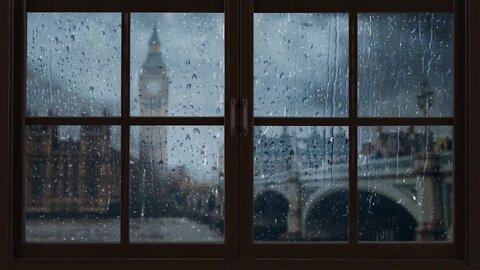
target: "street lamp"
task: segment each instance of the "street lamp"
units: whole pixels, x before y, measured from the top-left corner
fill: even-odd
[[[421,179],[417,183],[417,195],[422,217],[421,218],[422,222],[417,225],[416,232],[417,232],[416,239],[425,241],[439,240],[443,240],[444,235],[442,205],[442,181],[443,179],[440,173],[440,160],[438,154],[433,151],[429,145],[429,133],[428,125],[425,126],[425,153],[418,155],[415,162],[415,170]],[[419,93],[417,96],[417,104],[420,110],[424,112],[426,118],[433,104],[433,98],[434,92],[430,90],[428,82],[423,82]]]
[[[433,104],[433,97],[435,93],[434,92],[430,90],[430,87],[428,82],[425,81],[421,83],[421,87],[420,91],[417,96],[417,105],[422,112],[423,110],[424,116],[424,117],[428,117],[428,115],[429,111]],[[429,129],[427,124],[425,127],[425,149],[427,152],[429,147],[428,145],[429,141],[428,143]]]
[[[433,104],[433,97],[435,93],[434,92],[430,90],[429,84],[426,82],[422,82],[421,84],[421,88],[419,93],[417,96],[417,104],[420,110],[424,111],[424,117],[428,117],[428,112]]]

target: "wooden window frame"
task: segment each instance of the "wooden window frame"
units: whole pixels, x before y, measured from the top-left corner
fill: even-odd
[[[81,245],[77,251],[82,254],[70,254],[67,245],[59,245],[53,249],[42,251],[42,244],[28,257],[18,245],[19,227],[15,220],[19,220],[18,194],[14,191],[19,181],[14,181],[15,171],[21,168],[21,164],[15,163],[17,155],[15,145],[21,145],[21,129],[26,123],[57,124],[56,119],[31,118],[24,123],[18,116],[23,114],[22,99],[17,98],[19,89],[24,89],[24,74],[25,58],[23,45],[25,38],[25,9],[41,10],[41,7],[49,7],[49,11],[65,11],[57,0],[28,0],[28,6],[22,1],[9,0],[0,2],[0,20],[2,27],[0,49],[0,96],[0,116],[4,127],[0,133],[0,146],[3,150],[0,155],[0,204],[3,210],[0,214],[0,269],[51,269],[105,267],[114,267],[121,269],[142,268],[187,269],[191,268],[210,269],[261,269],[277,267],[284,269],[293,269],[299,267],[345,269],[423,269],[428,266],[437,269],[480,269],[480,216],[475,211],[480,203],[480,168],[475,166],[475,152],[480,150],[480,129],[473,119],[476,115],[480,115],[480,107],[475,103],[480,101],[480,36],[476,30],[480,28],[480,16],[474,12],[480,10],[480,2],[473,0],[405,0],[401,1],[359,0],[324,0],[320,11],[316,0],[283,0],[280,6],[276,0],[225,1],[226,27],[231,34],[226,36],[227,50],[226,58],[240,65],[226,65],[226,77],[233,89],[226,100],[232,97],[253,99],[253,89],[252,80],[241,80],[253,77],[253,47],[252,22],[253,12],[360,12],[427,11],[445,11],[445,6],[455,13],[455,83],[454,117],[455,130],[455,148],[463,150],[455,152],[456,170],[455,178],[462,177],[465,181],[456,181],[457,211],[455,220],[457,224],[455,234],[465,236],[448,249],[441,243],[417,243],[413,245],[370,244],[366,245],[265,245],[252,245],[252,241],[237,241],[233,238],[231,248],[221,247],[223,251],[207,252],[204,245],[155,247],[166,253],[158,257],[159,250],[139,244],[130,250],[121,245]],[[150,2],[140,0],[133,10],[134,1],[105,0],[101,1],[88,0],[68,3],[69,11],[110,11],[123,12],[146,11],[209,11],[196,0],[163,1],[161,9]],[[238,194],[252,194],[252,185],[238,183],[242,179],[251,179],[252,163],[247,159],[240,159],[240,167],[248,169],[239,171],[235,167],[231,174],[238,176],[228,192],[232,195],[231,211],[235,212],[240,204],[248,209],[225,221],[241,236],[251,235],[252,197]],[[385,124],[398,125],[405,123],[425,124],[431,122],[420,119],[356,119],[353,124],[344,119],[279,119],[255,118],[255,124],[294,125],[339,125],[343,121],[350,126],[351,135],[356,133],[352,126]],[[239,143],[230,143],[232,152],[241,156],[251,152],[253,140],[251,136],[238,139]],[[194,124],[199,122],[186,118],[174,123],[167,119],[150,120],[138,118],[134,124]],[[76,118],[63,118],[61,124],[83,124]],[[356,100],[356,89],[350,84],[349,100]],[[89,124],[102,124],[104,120],[95,117],[87,119]],[[122,98],[122,111],[128,109],[129,102]],[[108,125],[117,120],[122,125],[122,117],[108,119]],[[215,118],[204,123],[221,124],[221,119]],[[146,255],[126,260],[133,253]],[[350,190],[356,190],[355,181],[350,181]],[[350,48],[356,50],[355,40],[350,40]],[[122,29],[122,39],[129,38],[124,32],[130,29]],[[447,120],[439,118],[438,124],[446,124]],[[213,0],[209,2],[223,5],[223,1]],[[188,255],[178,259],[179,251]],[[122,57],[129,55],[129,51],[122,51]],[[250,146],[239,150],[239,144]],[[169,253],[169,247],[175,247],[176,251]],[[122,84],[122,94],[128,88]],[[248,119],[253,120],[253,110]],[[350,110],[350,117],[357,111]],[[123,14],[123,21],[129,18]],[[127,232],[122,231],[123,239]],[[351,62],[350,69],[355,70]],[[227,110],[224,119],[228,119]],[[350,200],[356,196],[351,194]],[[237,194],[236,186],[240,188]]]
[[[24,189],[22,181],[13,181],[13,204],[12,229],[14,254],[23,258],[137,258],[224,258],[236,252],[236,241],[235,237],[236,225],[236,205],[230,194],[235,193],[234,182],[227,179],[234,179],[231,168],[235,149],[227,149],[235,144],[225,128],[226,161],[231,161],[225,164],[225,221],[225,234],[223,243],[135,243],[129,242],[129,185],[130,179],[129,161],[130,133],[131,127],[144,125],[161,126],[188,126],[192,125],[209,126],[226,126],[225,119],[229,119],[229,111],[225,109],[225,117],[178,117],[174,116],[144,117],[131,115],[130,104],[130,39],[131,12],[210,12],[221,13],[229,9],[228,2],[217,0],[194,1],[190,0],[165,0],[154,2],[123,2],[119,4],[114,1],[101,2],[104,6],[97,7],[94,1],[89,0],[80,2],[22,0],[16,3],[15,11],[17,24],[15,41],[19,49],[14,56],[18,64],[17,79],[15,79],[15,89],[26,89],[26,17],[29,12],[104,12],[121,13],[121,115],[88,117],[78,116],[69,117],[57,116],[25,116],[26,91],[15,91],[12,97],[13,108],[19,117],[15,118],[13,147],[14,151],[12,179],[24,179],[23,157],[21,153],[25,153],[23,140],[26,126],[31,125],[100,125],[117,126],[121,128],[120,144],[121,148],[121,184],[120,243],[31,243],[25,241]],[[228,52],[225,56],[225,80],[226,90],[224,99],[228,100],[234,96],[236,86],[230,83],[235,75],[229,68],[235,54]],[[232,44],[231,38],[227,35],[225,44],[227,48]],[[226,27],[230,26],[231,22],[226,22]]]
[[[463,18],[460,11],[464,9],[461,1],[442,0],[438,1],[409,0],[396,3],[392,1],[362,1],[336,0],[319,2],[314,0],[248,0],[242,1],[240,21],[241,37],[241,69],[242,97],[246,97],[253,104],[253,81],[247,78],[253,78],[253,30],[253,14],[257,12],[264,13],[292,12],[296,13],[313,12],[326,13],[335,12],[348,13],[349,20],[349,115],[343,118],[291,117],[254,117],[252,111],[250,117],[257,126],[347,126],[349,130],[349,192],[349,219],[349,242],[307,242],[293,243],[289,242],[265,243],[241,242],[240,254],[257,258],[316,258],[320,257],[335,258],[386,258],[395,259],[412,258],[421,259],[436,258],[455,259],[463,256],[465,239],[462,201],[458,200],[464,192],[463,182],[454,180],[454,219],[455,225],[453,242],[358,242],[357,237],[357,140],[358,126],[373,126],[444,125],[453,127],[454,138],[463,138],[463,101],[465,97],[460,89],[464,89],[462,77],[465,71],[459,60],[464,53],[460,45],[465,35],[462,22]],[[401,117],[358,117],[357,102],[357,57],[358,14],[371,12],[385,13],[406,12],[451,12],[453,16],[454,67],[455,71],[453,92],[454,100],[454,115],[450,117],[429,117],[425,118]],[[240,186],[240,204],[249,210],[241,212],[240,239],[249,239],[252,230],[253,190],[253,183]],[[253,179],[253,159],[249,153],[253,148],[253,136],[244,139],[242,145],[249,146],[240,148],[240,156],[245,157],[240,168],[248,168],[242,171],[241,179],[247,181]],[[462,155],[464,147],[464,140],[454,140],[455,179],[463,179],[463,162]]]

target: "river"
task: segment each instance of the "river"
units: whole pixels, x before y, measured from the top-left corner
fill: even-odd
[[[120,219],[116,218],[88,218],[84,219],[62,219],[44,220],[40,219],[32,220],[27,220],[26,227],[25,238],[27,242],[89,242],[114,243],[120,241]],[[130,220],[130,238],[131,242],[223,242],[223,235],[216,230],[208,226],[186,218],[139,218]]]

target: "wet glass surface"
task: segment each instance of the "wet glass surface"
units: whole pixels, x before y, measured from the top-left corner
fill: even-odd
[[[27,242],[119,242],[120,204],[120,163],[119,126],[46,126],[26,126],[26,159],[25,206],[26,215],[25,236]]]
[[[259,116],[316,117],[339,117],[348,115],[348,14],[331,14],[327,13],[317,14],[290,13],[274,14],[254,13],[254,115]]]
[[[452,117],[453,100],[453,46],[452,41],[453,15],[449,13],[379,13],[365,14],[359,13],[358,18],[358,75],[359,115],[371,117]]]
[[[348,241],[348,160],[349,154],[348,127],[285,127],[263,126],[255,128],[254,147],[254,241]]]
[[[27,80],[26,85],[27,115],[32,116],[102,116],[105,112],[111,115],[120,115],[120,93],[121,15],[117,13],[28,13],[27,28]]]
[[[224,99],[224,15],[219,13],[133,13],[131,24],[131,114],[142,116],[221,116],[225,113],[223,107]]]
[[[26,242],[118,242],[120,237],[120,128],[105,126],[27,126],[26,181]],[[224,144],[223,127],[179,126],[136,126],[131,129],[130,156],[130,237],[132,242],[224,242]],[[358,133],[358,233],[360,241],[452,241],[452,211],[453,170],[452,127],[360,127]],[[254,130],[254,241],[348,241],[348,127],[291,127],[263,126]],[[359,14],[358,51],[359,116],[371,117],[452,117],[452,15],[444,13],[377,13]],[[302,117],[346,117],[348,113],[348,14],[290,14],[255,14],[254,53],[255,116]],[[27,116],[115,116],[120,114],[120,13],[29,13],[27,29]],[[222,14],[192,13],[136,13],[132,15],[131,40],[131,114],[135,116],[222,116],[224,103],[224,20]]]
[[[452,128],[448,126],[396,126],[398,127],[386,126],[382,127],[359,127],[358,160],[358,233],[360,241],[451,241],[453,237],[452,213],[453,167],[453,155]]]
[[[224,218],[224,135],[223,127],[201,126],[139,126],[131,128],[130,187],[130,241],[137,242],[223,242]]]

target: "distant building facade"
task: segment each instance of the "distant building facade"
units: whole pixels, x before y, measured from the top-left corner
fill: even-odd
[[[80,126],[80,139],[74,141],[72,138],[60,139],[59,126],[35,125],[26,127],[26,174],[25,201],[27,214],[64,213],[65,215],[77,213],[102,213],[106,215],[118,208],[120,203],[120,152],[112,147],[110,126]]]
[[[349,155],[347,130],[343,131],[342,129],[336,130],[333,136],[327,135],[315,129],[308,137],[301,137],[284,127],[281,133],[276,136],[270,137],[265,135],[260,129],[256,129],[254,146],[255,168],[255,175],[270,174],[289,171],[293,168],[299,169],[314,168],[317,170],[327,170],[335,164],[348,163],[348,155]],[[334,133],[330,129],[329,134]]]

